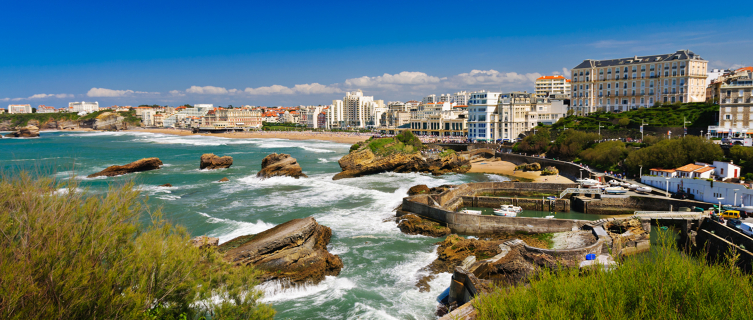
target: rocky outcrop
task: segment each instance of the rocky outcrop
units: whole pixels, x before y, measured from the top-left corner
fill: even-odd
[[[326,249],[331,237],[331,228],[318,224],[313,217],[292,220],[253,236],[243,236],[248,240],[243,243],[234,239],[227,243],[231,248],[225,252],[225,258],[237,265],[252,265],[265,272],[261,280],[286,279],[294,283],[303,283],[309,281],[316,283],[320,282],[326,276],[338,275],[343,266],[342,261],[339,256],[330,254]],[[221,251],[226,250],[226,243],[219,247]]]
[[[213,237],[201,236],[199,236],[192,239],[191,242],[193,246],[201,248],[211,247],[214,246],[214,247],[218,246],[219,242],[219,238]]]
[[[408,191],[408,195],[411,196],[421,194],[425,194],[430,192],[430,188],[427,187],[429,186],[423,185],[418,185],[411,187]]]
[[[304,174],[300,165],[298,164],[296,159],[287,154],[280,154],[274,153],[265,157],[262,161],[262,169],[257,173],[257,177],[265,179],[277,176],[289,176],[297,179],[301,177],[307,178],[307,175]]]
[[[227,182],[230,180],[226,177],[224,177],[217,182]]]
[[[423,235],[437,238],[449,235],[452,231],[448,228],[438,223],[429,220],[423,219],[413,214],[407,214],[398,218],[398,228],[404,233],[412,235]]]
[[[548,166],[543,169],[542,168],[541,174],[542,176],[549,175],[555,175],[559,174],[559,173],[558,169],[552,166]]]
[[[117,113],[109,112],[105,112],[98,115],[91,124],[92,129],[97,130],[109,131],[113,131],[124,130],[128,128],[126,122],[123,121],[125,118]]]
[[[534,162],[534,163],[521,164],[515,168],[516,170],[527,171],[540,171],[541,169],[541,165],[538,163]]]
[[[173,185],[169,183],[165,183],[167,184],[160,185],[160,187],[173,187]]]
[[[163,165],[162,161],[158,158],[154,157],[152,158],[146,158],[133,162],[129,164],[120,166],[116,165],[111,166],[102,171],[88,176],[90,178],[101,176],[116,176],[125,174],[129,173],[146,171],[158,169]]]
[[[233,158],[229,156],[220,157],[216,155],[209,153],[211,154],[203,154],[200,159],[200,169],[208,169],[210,170],[230,167],[233,163]]]
[[[453,172],[462,173],[469,171],[471,167],[468,155],[454,153],[441,157],[437,156],[433,157],[423,157],[420,152],[412,153],[394,153],[384,156],[378,156],[373,153],[371,149],[367,147],[363,147],[346,155],[338,161],[342,171],[334,176],[333,180],[356,177],[387,172],[407,173],[412,172],[419,172],[430,173],[437,175]]]
[[[14,132],[5,135],[5,137],[22,137],[26,138],[31,137],[39,137],[39,128],[36,126],[31,124],[24,127],[19,128]]]

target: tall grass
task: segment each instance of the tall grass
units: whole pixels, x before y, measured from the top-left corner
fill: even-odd
[[[272,318],[275,312],[268,306],[256,302],[260,295],[254,288],[258,274],[253,268],[232,266],[214,249],[199,249],[192,246],[187,231],[164,220],[159,211],[150,212],[130,183],[110,187],[106,194],[99,196],[80,191],[76,182],[34,177],[22,171],[13,177],[0,176],[0,319],[131,319],[152,318],[168,319],[210,317],[214,319],[245,319]],[[139,225],[138,221],[143,214],[151,219],[150,225]]]
[[[646,255],[627,258],[617,269],[610,271],[596,270],[581,274],[576,268],[556,273],[544,270],[530,281],[530,286],[498,287],[490,294],[478,297],[473,303],[479,314],[478,319],[753,319],[753,282],[750,275],[744,274],[735,266],[736,256],[729,255],[725,264],[709,265],[702,256],[698,258],[689,257],[679,252],[670,237],[662,237],[662,244]]]

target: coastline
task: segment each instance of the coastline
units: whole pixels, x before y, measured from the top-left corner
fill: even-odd
[[[472,167],[468,172],[473,173],[501,174],[509,176],[530,179],[534,182],[559,183],[574,183],[571,180],[560,175],[552,176],[541,176],[540,171],[532,171],[524,172],[515,170],[515,164],[505,161],[494,161],[490,159],[486,159],[482,160],[477,160],[471,163]]]
[[[335,142],[340,143],[352,144],[367,140],[372,135],[359,135],[348,133],[322,132],[305,132],[285,131],[267,132],[269,131],[247,132],[219,133],[214,134],[206,133],[193,133],[187,130],[167,129],[145,129],[135,128],[124,131],[137,132],[144,132],[164,134],[184,136],[191,136],[195,135],[241,139],[260,138],[272,138],[294,140],[318,140]]]

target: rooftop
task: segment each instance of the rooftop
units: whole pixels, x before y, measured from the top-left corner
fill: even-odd
[[[692,172],[701,168],[704,168],[704,166],[693,164],[688,164],[686,165],[676,169],[677,171],[688,172]]]
[[[556,79],[563,79],[566,77],[559,75],[555,75],[557,76],[543,76],[538,78],[537,80],[541,80]]]
[[[698,60],[702,60],[700,56],[689,50],[679,50],[674,53],[646,56],[636,56],[627,58],[623,58],[607,60],[597,60],[587,59],[575,67],[574,69],[600,67],[619,66],[637,63],[650,63],[675,60],[687,60],[691,59]]]

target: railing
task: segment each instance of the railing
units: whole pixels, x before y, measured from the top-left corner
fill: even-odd
[[[563,198],[565,195],[577,193],[578,194],[602,194],[601,190],[598,188],[567,188],[560,194],[559,198]]]

